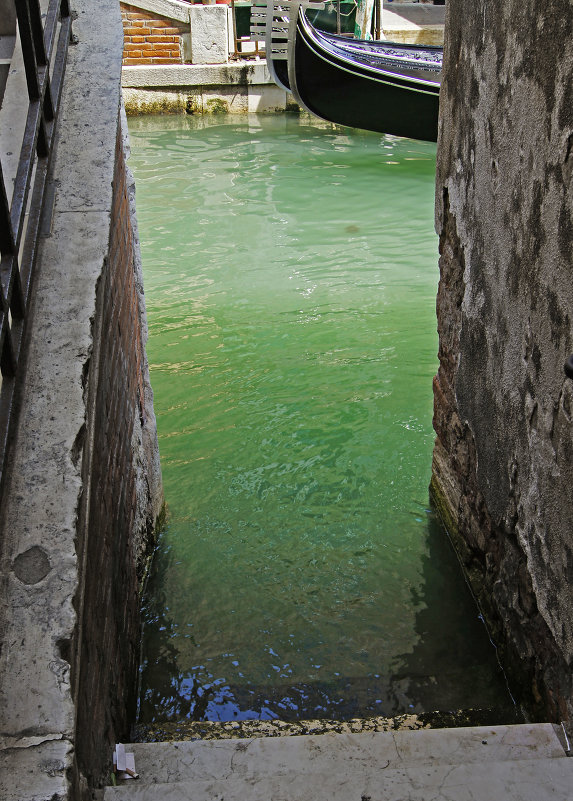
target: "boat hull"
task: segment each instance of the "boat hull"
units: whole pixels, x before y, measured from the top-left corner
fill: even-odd
[[[341,42],[315,31],[301,12],[297,21],[296,34],[290,42],[289,59],[289,86],[299,104],[319,117],[339,124],[387,134],[430,141],[437,141],[439,98],[439,69],[426,69],[412,65],[405,66],[376,56],[376,46],[371,43],[362,43],[366,55],[359,56],[360,43],[356,43],[354,54]],[[437,49],[427,49],[431,58]]]

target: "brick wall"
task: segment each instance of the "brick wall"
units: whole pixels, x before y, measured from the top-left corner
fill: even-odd
[[[79,769],[91,785],[99,783],[107,770],[114,743],[128,738],[130,723],[135,713],[140,634],[139,593],[146,558],[153,543],[154,506],[149,477],[144,483],[142,500],[141,464],[145,462],[144,429],[148,424],[145,400],[145,375],[147,367],[142,330],[140,300],[137,283],[134,236],[121,129],[117,135],[109,248],[105,267],[97,289],[94,351],[87,380],[89,403],[86,443],[88,458],[84,457],[84,481],[88,491],[80,517],[84,519],[85,540],[81,545],[82,560],[85,565],[83,576],[83,607],[78,657],[77,739],[76,746]],[[147,510],[142,521],[142,508]]]
[[[127,4],[120,3],[124,32],[124,45],[123,62],[124,66],[182,63],[183,59],[183,49],[181,39],[183,35],[189,33],[189,26],[174,20],[163,17]]]

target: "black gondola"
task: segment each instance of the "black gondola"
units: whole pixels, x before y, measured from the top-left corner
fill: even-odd
[[[436,142],[440,83],[443,51],[441,47],[396,44],[384,41],[367,41],[351,39],[316,30],[305,16],[304,7],[296,3],[275,3],[267,13],[266,43],[267,61],[271,74],[278,85],[292,92],[299,105],[323,119],[346,126]]]

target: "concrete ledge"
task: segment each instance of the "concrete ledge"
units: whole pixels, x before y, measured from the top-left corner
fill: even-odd
[[[123,89],[126,111],[129,116],[152,114],[220,114],[268,113],[283,113],[287,111],[301,111],[293,101],[289,94],[272,83],[271,85],[239,86],[220,85],[204,87],[183,87],[179,89]]]
[[[269,73],[265,60],[212,65],[180,65],[123,67],[122,83],[125,106],[128,115],[167,113],[279,113],[299,109],[290,94],[276,86]]]
[[[189,23],[191,5],[177,0],[125,0],[125,4],[137,8],[185,23]]]
[[[122,87],[148,89],[156,87],[183,87],[237,85],[262,85],[274,83],[266,66],[266,61],[261,60],[256,62],[250,61],[206,65],[192,64],[170,65],[132,66],[123,68],[122,77]]]

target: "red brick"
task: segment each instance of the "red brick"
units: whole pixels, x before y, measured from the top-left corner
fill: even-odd
[[[124,35],[131,36],[145,36],[151,34],[151,29],[145,27],[139,26],[130,26],[125,28],[124,29]]]
[[[167,20],[164,22],[157,20],[149,20],[146,24],[150,27],[155,28],[157,33],[173,35],[179,35],[187,29],[183,26],[175,26],[171,24],[172,20]]]
[[[160,35],[151,35],[146,37],[148,42],[161,43],[173,43],[174,41],[178,41],[179,37]]]

